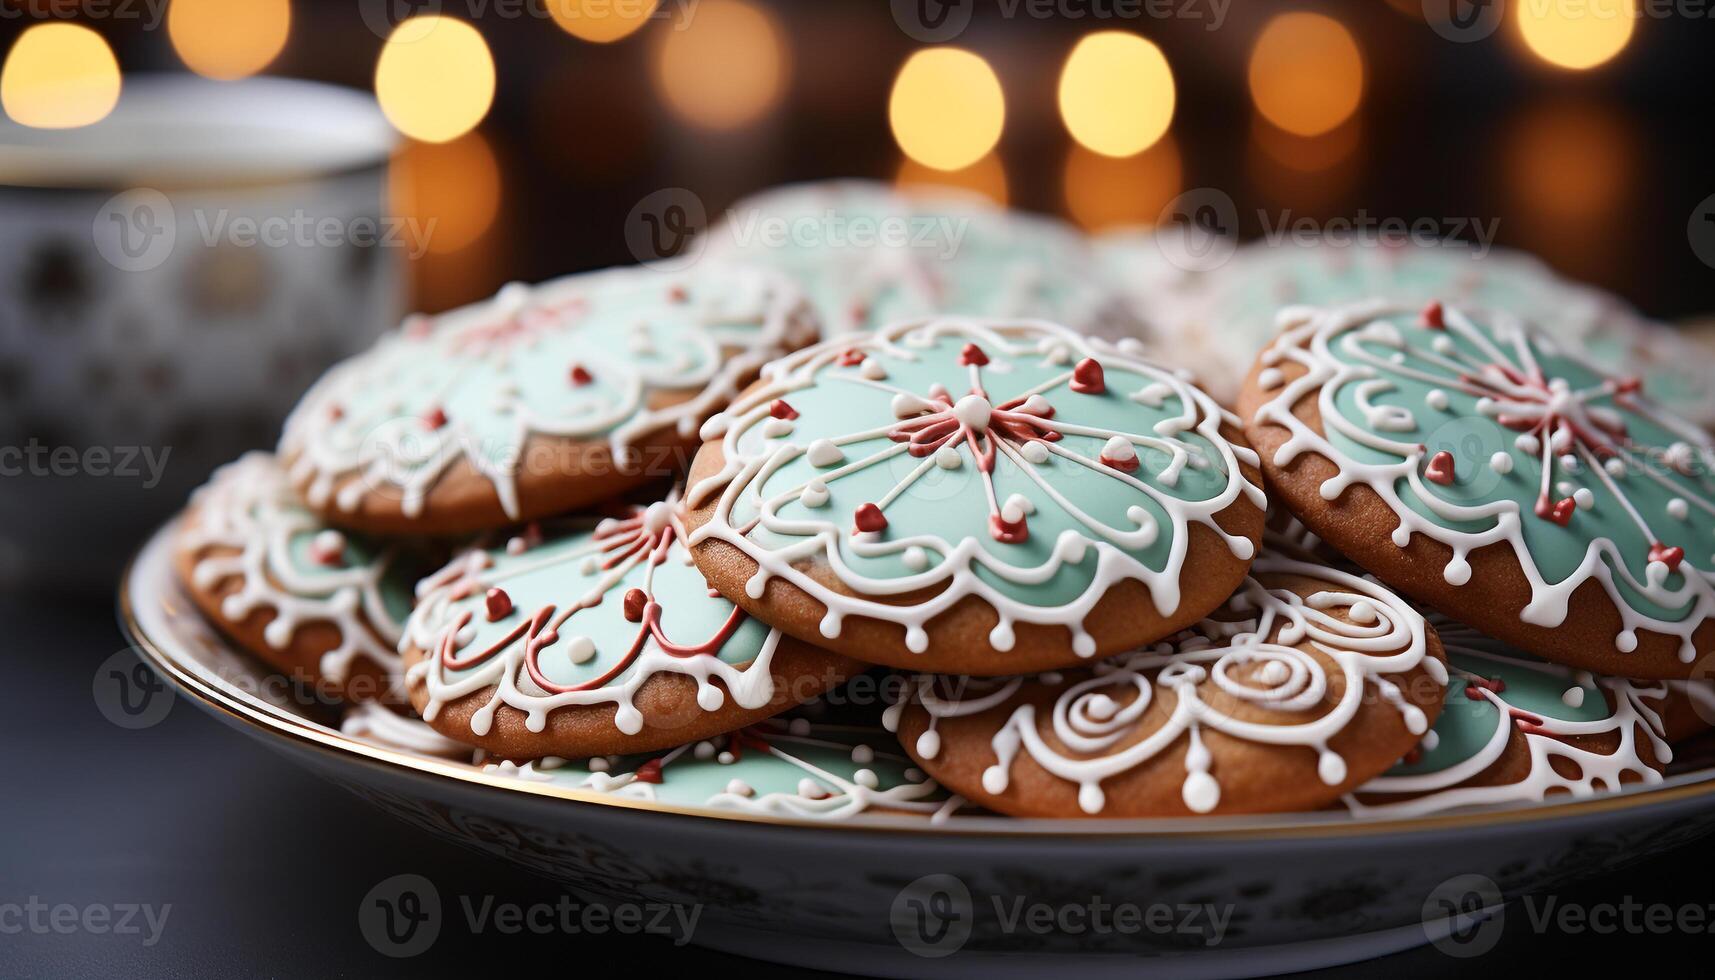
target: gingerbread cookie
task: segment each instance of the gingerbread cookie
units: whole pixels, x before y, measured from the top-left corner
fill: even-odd
[[[1421,616],[1397,596],[1365,578],[1271,554],[1258,559],[1248,580],[1215,615],[1171,640],[1073,672],[995,679],[919,675],[889,718],[905,747],[936,780],[982,805],[1012,815],[1133,817],[1317,810],[1384,771],[1422,739],[1439,711],[1447,675],[1438,641]]]
[[[409,695],[425,720],[442,733],[506,758],[579,757],[651,751],[742,728],[825,691],[862,669],[851,661],[779,634],[712,592],[684,548],[679,516],[671,503],[659,502],[596,525],[545,539],[528,529],[497,549],[470,551],[422,582],[403,646]]]
[[[1054,218],[998,208],[982,197],[949,189],[905,190],[874,182],[845,180],[789,185],[739,200],[708,234],[709,255],[767,265],[790,274],[812,298],[830,336],[938,314],[1049,319],[1088,333],[1114,337],[1135,336],[1142,330],[1117,290],[1095,271],[1095,257],[1082,233]]]
[[[1583,797],[1633,784],[1655,784],[1672,756],[1667,714],[1693,715],[1684,682],[1640,681],[1602,677],[1545,661],[1513,649],[1466,626],[1437,617],[1433,622],[1446,650],[1451,678],[1444,707],[1435,725],[1403,762],[1344,797],[1348,807],[1358,816],[1417,815],[1465,806],[1538,801],[1560,794]]]
[[[434,317],[416,316],[368,352],[336,366],[315,385],[289,418],[280,447],[293,481],[312,508],[332,523],[386,533],[447,533],[494,528],[591,504],[683,468],[701,422],[724,405],[766,362],[815,339],[815,318],[796,287],[778,273],[704,263],[683,274],[633,267],[567,277],[537,286],[509,285],[493,300]]]
[[[500,762],[487,765],[486,770],[602,792],[618,797],[686,807],[711,808],[752,814],[841,821],[862,813],[908,813],[942,820],[960,806],[903,754],[890,734],[876,725],[832,724],[813,719],[815,712],[797,708],[790,717],[773,718],[725,735],[719,735],[648,756],[596,757],[580,763],[554,758],[518,763]]]
[[[415,579],[438,564],[431,545],[378,541],[328,527],[299,503],[273,455],[257,452],[221,468],[194,496],[178,530],[175,561],[179,576],[196,607],[237,644],[293,679],[348,700],[403,699],[394,682],[401,667],[396,647],[412,602]]]
[[[714,586],[753,614],[790,634],[870,662],[916,669],[992,675],[1065,666],[1172,634],[1218,606],[1242,580],[1261,531],[1263,496],[1233,418],[1177,374],[1115,346],[1042,322],[940,318],[833,341],[778,362],[727,411],[706,424],[688,495],[693,552]]]
[[[1682,678],[1694,675],[1698,658],[1715,651],[1715,447],[1705,433],[1654,404],[1638,378],[1608,376],[1505,313],[1477,315],[1436,303],[1417,311],[1373,303],[1326,309],[1294,308],[1283,315],[1284,333],[1260,356],[1240,404],[1276,497],[1320,536],[1390,584],[1487,633],[1549,660],[1613,676]]]

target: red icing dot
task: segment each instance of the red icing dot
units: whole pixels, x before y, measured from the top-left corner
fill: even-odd
[[[1021,517],[1017,522],[1008,522],[999,514],[991,514],[989,522],[991,533],[995,540],[1001,543],[1016,544],[1026,542],[1029,536],[1026,518]]]
[[[773,418],[787,420],[799,418],[799,412],[782,399],[777,399],[770,405],[770,414]]]
[[[1438,301],[1433,301],[1424,307],[1420,317],[1422,325],[1430,329],[1440,330],[1445,328],[1444,310],[1442,304]]]
[[[663,780],[661,759],[657,758],[649,760],[639,766],[635,773],[635,779],[640,782],[655,784],[660,784]]]
[[[1072,391],[1085,394],[1102,394],[1105,390],[1105,373],[1102,365],[1093,358],[1085,358],[1075,365],[1070,387]]]
[[[1642,378],[1630,376],[1613,381],[1614,391],[1619,394],[1632,394],[1640,392],[1643,386]]]
[[[422,422],[430,429],[437,430],[445,426],[449,420],[445,412],[441,407],[437,406],[422,415]]]
[[[1441,451],[1434,454],[1429,461],[1425,469],[1425,477],[1432,482],[1443,485],[1452,485],[1455,481],[1455,459],[1449,451]]]
[[[642,621],[647,600],[645,593],[640,588],[631,588],[625,594],[623,600],[623,612],[626,619],[633,622],[638,622]]]
[[[688,292],[683,285],[673,285],[668,289],[667,294],[668,299],[674,303],[684,303],[688,298]]]
[[[1551,521],[1563,527],[1568,525],[1576,509],[1576,503],[1571,497],[1563,498],[1557,502],[1551,502],[1545,495],[1537,501],[1535,511],[1538,516]]]
[[[975,342],[965,344],[961,351],[957,363],[962,366],[976,365],[980,366],[989,364],[989,359],[985,352]]]
[[[495,587],[488,590],[485,597],[487,619],[491,622],[495,622],[509,615],[513,609],[513,604],[508,594],[502,589]]]
[[[1140,459],[1136,455],[1123,459],[1116,459],[1103,454],[1098,457],[1098,462],[1105,466],[1125,472],[1131,472],[1137,470],[1140,464]]]
[[[879,507],[873,503],[864,503],[857,508],[854,514],[854,522],[857,530],[867,532],[878,532],[884,530],[888,525],[887,519]]]
[[[330,420],[335,421],[341,420],[345,414],[343,407],[338,404],[331,404],[328,409],[328,416]]]
[[[848,348],[840,354],[837,360],[839,365],[844,366],[856,366],[862,363],[865,357],[862,351],[855,348]]]
[[[1648,559],[1651,563],[1660,562],[1667,565],[1671,571],[1677,571],[1684,557],[1684,551],[1682,547],[1676,546],[1668,546],[1661,542],[1656,542],[1651,545],[1648,554]]]
[[[582,364],[573,364],[570,369],[569,375],[571,383],[575,386],[583,386],[593,382],[593,376]]]

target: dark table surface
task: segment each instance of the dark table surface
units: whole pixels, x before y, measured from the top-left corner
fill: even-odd
[[[506,901],[553,903],[560,893],[550,882],[463,851],[395,820],[222,726],[180,698],[163,722],[140,732],[123,730],[103,718],[91,693],[96,666],[126,646],[105,597],[60,598],[0,596],[8,668],[18,680],[0,711],[0,736],[10,753],[0,794],[0,977],[420,977],[553,966],[559,956],[570,970],[644,969],[665,972],[728,968],[758,977],[805,976],[805,971],[754,963],[653,937],[504,935],[444,929],[428,952],[406,960],[385,958],[368,946],[358,927],[357,906],[374,885],[398,873],[423,873],[444,893],[493,894]],[[1509,914],[1500,944],[1477,960],[1453,960],[1430,947],[1331,972],[1334,976],[1441,976],[1453,972],[1531,976],[1569,962],[1590,969],[1602,962],[1664,965],[1715,950],[1709,934],[1536,933],[1525,914]],[[1706,842],[1564,893],[1560,901],[1590,905],[1625,901],[1708,908],[1715,900]],[[5,912],[33,901],[50,905],[172,905],[154,945],[144,946],[145,936],[16,929]]]

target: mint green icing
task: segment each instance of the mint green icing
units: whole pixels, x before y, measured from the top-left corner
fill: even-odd
[[[1028,540],[1003,544],[990,533],[990,500],[968,445],[961,445],[962,466],[951,471],[933,465],[885,509],[889,537],[928,535],[953,544],[968,539],[1000,563],[1026,569],[1046,564],[1062,532],[1094,537],[1088,525],[1040,488],[1008,454],[997,456],[993,490],[998,503],[1020,493],[1036,506],[1028,518]],[[914,359],[865,348],[886,370],[885,389],[864,382],[857,368],[831,361],[816,370],[814,384],[783,395],[800,414],[788,435],[768,437],[763,426],[752,426],[740,438],[742,456],[767,455],[788,441],[805,447],[815,440],[889,428],[898,423],[890,406],[894,388],[926,396],[935,382],[944,385],[955,399],[971,390],[970,369],[956,362],[968,335],[950,333],[925,348],[909,347]],[[1052,454],[1033,469],[1073,506],[1109,526],[1132,531],[1138,526],[1127,510],[1141,506],[1162,530],[1152,545],[1122,550],[1153,570],[1164,570],[1175,545],[1175,519],[1156,500],[1104,473]],[[1063,384],[1045,393],[1059,421],[1092,427],[1107,433],[1154,434],[1158,424],[1200,411],[1170,394],[1155,408],[1129,398],[1160,379],[1108,362],[1104,394],[1077,394]],[[852,515],[861,504],[879,501],[925,460],[903,453],[828,482],[829,503],[813,510],[794,498],[778,509],[785,520],[831,520],[850,528]],[[1221,494],[1230,484],[1218,449],[1194,431],[1179,435],[1214,465],[1185,469],[1174,487],[1160,481],[1168,454],[1139,445],[1140,467],[1130,475],[1172,498],[1204,502]],[[1078,563],[1067,563],[1040,583],[1019,583],[977,565],[977,576],[1000,593],[1022,602],[1047,608],[1069,603],[1090,588],[1098,559],[1092,548]],[[981,373],[992,404],[1000,405],[1066,373],[1070,363],[1052,363],[1037,351],[1010,355],[992,343],[983,346],[991,362]],[[905,564],[903,552],[867,556],[856,553],[848,533],[835,541],[841,560],[865,577],[885,580],[919,573]],[[767,475],[757,490],[764,501],[825,475],[830,468],[816,467],[803,453]],[[847,461],[854,462],[899,445],[880,432],[870,438],[840,445]],[[1069,435],[1055,445],[1094,461],[1101,455],[1107,436]],[[763,549],[780,550],[804,539],[758,526],[749,539]],[[757,516],[748,494],[734,507],[730,524],[742,528]]]

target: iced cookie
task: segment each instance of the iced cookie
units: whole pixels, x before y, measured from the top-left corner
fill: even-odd
[[[490,301],[434,317],[415,316],[369,351],[335,367],[312,388],[289,418],[280,447],[292,479],[311,507],[332,523],[383,533],[446,533],[487,529],[582,507],[683,469],[702,420],[719,409],[770,360],[815,339],[815,319],[796,287],[778,273],[704,263],[682,274],[633,267],[571,276],[537,286],[509,285]]]
[[[950,814],[960,805],[903,755],[893,737],[879,726],[813,722],[801,708],[789,718],[773,718],[738,731],[683,745],[652,756],[600,757],[578,762],[554,758],[521,763],[489,763],[487,770],[654,803],[787,817],[838,820],[864,813],[909,813],[936,819]]]
[[[1150,321],[1166,353],[1197,372],[1201,381],[1220,399],[1234,398],[1249,366],[1232,352],[1258,351],[1275,336],[1279,310],[1294,305],[1333,306],[1382,297],[1414,309],[1437,300],[1454,307],[1505,310],[1534,323],[1562,344],[1645,379],[1657,401],[1702,423],[1715,422],[1715,389],[1702,382],[1703,362],[1683,356],[1689,346],[1666,327],[1646,320],[1620,298],[1561,276],[1535,257],[1498,247],[1482,250],[1453,243],[1438,247],[1410,244],[1298,244],[1288,241],[1247,245],[1210,273],[1187,273],[1181,288],[1138,298],[1154,313]]]
[[[1690,677],[1699,657],[1715,651],[1715,518],[1714,448],[1706,434],[1656,405],[1638,378],[1608,376],[1503,313],[1478,316],[1439,303],[1411,311],[1373,303],[1326,309],[1296,308],[1283,316],[1284,334],[1261,354],[1240,404],[1275,496],[1315,533],[1388,583],[1481,630],[1549,660],[1611,676]]]
[[[209,483],[195,493],[178,529],[175,559],[178,573],[191,599],[204,615],[243,648],[290,677],[348,700],[400,699],[393,683],[401,667],[396,647],[412,603],[412,589],[417,577],[437,566],[431,545],[374,540],[328,527],[299,503],[273,455],[253,452],[217,471]]]
[[[792,635],[867,661],[912,669],[994,675],[1065,666],[1175,633],[1219,605],[1242,580],[1261,532],[1263,502],[1253,462],[1229,415],[1177,374],[1111,345],[1044,322],[942,318],[832,341],[776,363],[728,410],[703,427],[707,441],[694,462],[687,501],[694,556],[713,586],[755,615]]]
[[[1445,648],[1451,677],[1443,710],[1432,729],[1404,761],[1344,798],[1348,807],[1359,816],[1415,815],[1466,806],[1538,801],[1560,794],[1583,797],[1629,785],[1657,783],[1672,754],[1668,717],[1679,716],[1682,726],[1696,716],[1683,682],[1639,681],[1603,677],[1537,659],[1459,624],[1438,618],[1434,623]]]
[[[675,506],[661,501],[593,527],[549,537],[526,531],[495,550],[472,550],[418,585],[419,603],[407,626],[404,648],[409,695],[424,719],[443,734],[509,759],[647,752],[739,729],[822,693],[862,669],[846,658],[783,636],[712,592],[686,551]]]
[[[1423,737],[1439,712],[1447,676],[1438,640],[1421,616],[1396,595],[1365,578],[1267,553],[1256,562],[1250,578],[1215,615],[1173,639],[1075,671],[996,679],[919,675],[889,719],[907,750],[937,781],[977,803],[1011,815],[1130,817],[1316,810],[1386,770]]]
[[[778,268],[792,276],[813,300],[830,336],[938,314],[1050,319],[1087,333],[1118,337],[1142,332],[1118,292],[1096,271],[1095,258],[1085,237],[1072,227],[1050,217],[1002,209],[977,196],[946,189],[916,192],[865,181],[833,181],[783,186],[736,202],[708,234],[709,254]]]

